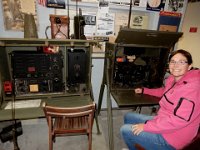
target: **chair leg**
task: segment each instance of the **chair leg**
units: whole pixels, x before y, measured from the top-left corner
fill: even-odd
[[[49,150],[53,150],[53,139],[52,135],[49,135]]]
[[[89,133],[88,136],[88,149],[91,150],[92,150],[92,133]]]

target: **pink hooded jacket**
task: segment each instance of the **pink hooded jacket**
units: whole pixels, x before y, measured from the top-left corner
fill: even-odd
[[[161,134],[168,143],[172,146],[177,149],[181,149],[192,141],[192,140],[197,134],[198,129],[200,124],[200,70],[189,70],[178,82],[174,83],[174,78],[171,74],[166,81],[165,87],[156,89],[152,89],[144,88],[144,94],[153,95],[153,96],[162,97],[159,103],[160,107],[157,116],[155,116],[153,120],[149,120],[144,126],[144,131]]]

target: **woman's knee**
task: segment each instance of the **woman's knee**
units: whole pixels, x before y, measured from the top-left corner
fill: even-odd
[[[138,114],[131,112],[129,112],[125,114],[124,117],[124,123],[126,124],[130,124],[128,123],[133,124],[134,124],[136,120],[137,123],[137,119],[138,117],[137,116]]]
[[[120,128],[120,132],[123,137],[129,134],[130,136],[131,131],[132,133],[131,126],[130,124],[126,124],[124,125]]]
[[[153,118],[153,116],[145,115],[132,112],[129,112],[125,114],[124,119],[124,123],[127,124],[133,124],[144,123],[148,120],[154,119]]]

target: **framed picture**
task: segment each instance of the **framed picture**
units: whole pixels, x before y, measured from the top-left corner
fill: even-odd
[[[60,9],[65,9],[65,0],[47,0],[47,7],[55,8]]]
[[[37,20],[36,13],[36,5],[34,0],[2,0],[2,5],[3,15],[5,30],[23,31],[24,29],[24,14],[26,13],[30,13],[34,15],[35,21]]]

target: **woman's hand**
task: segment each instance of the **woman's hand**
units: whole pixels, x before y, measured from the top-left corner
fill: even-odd
[[[134,135],[139,135],[144,129],[144,124],[142,123],[138,124],[136,124],[132,125],[132,131]]]
[[[141,94],[143,90],[142,88],[137,88],[134,90],[136,92],[134,93]]]

